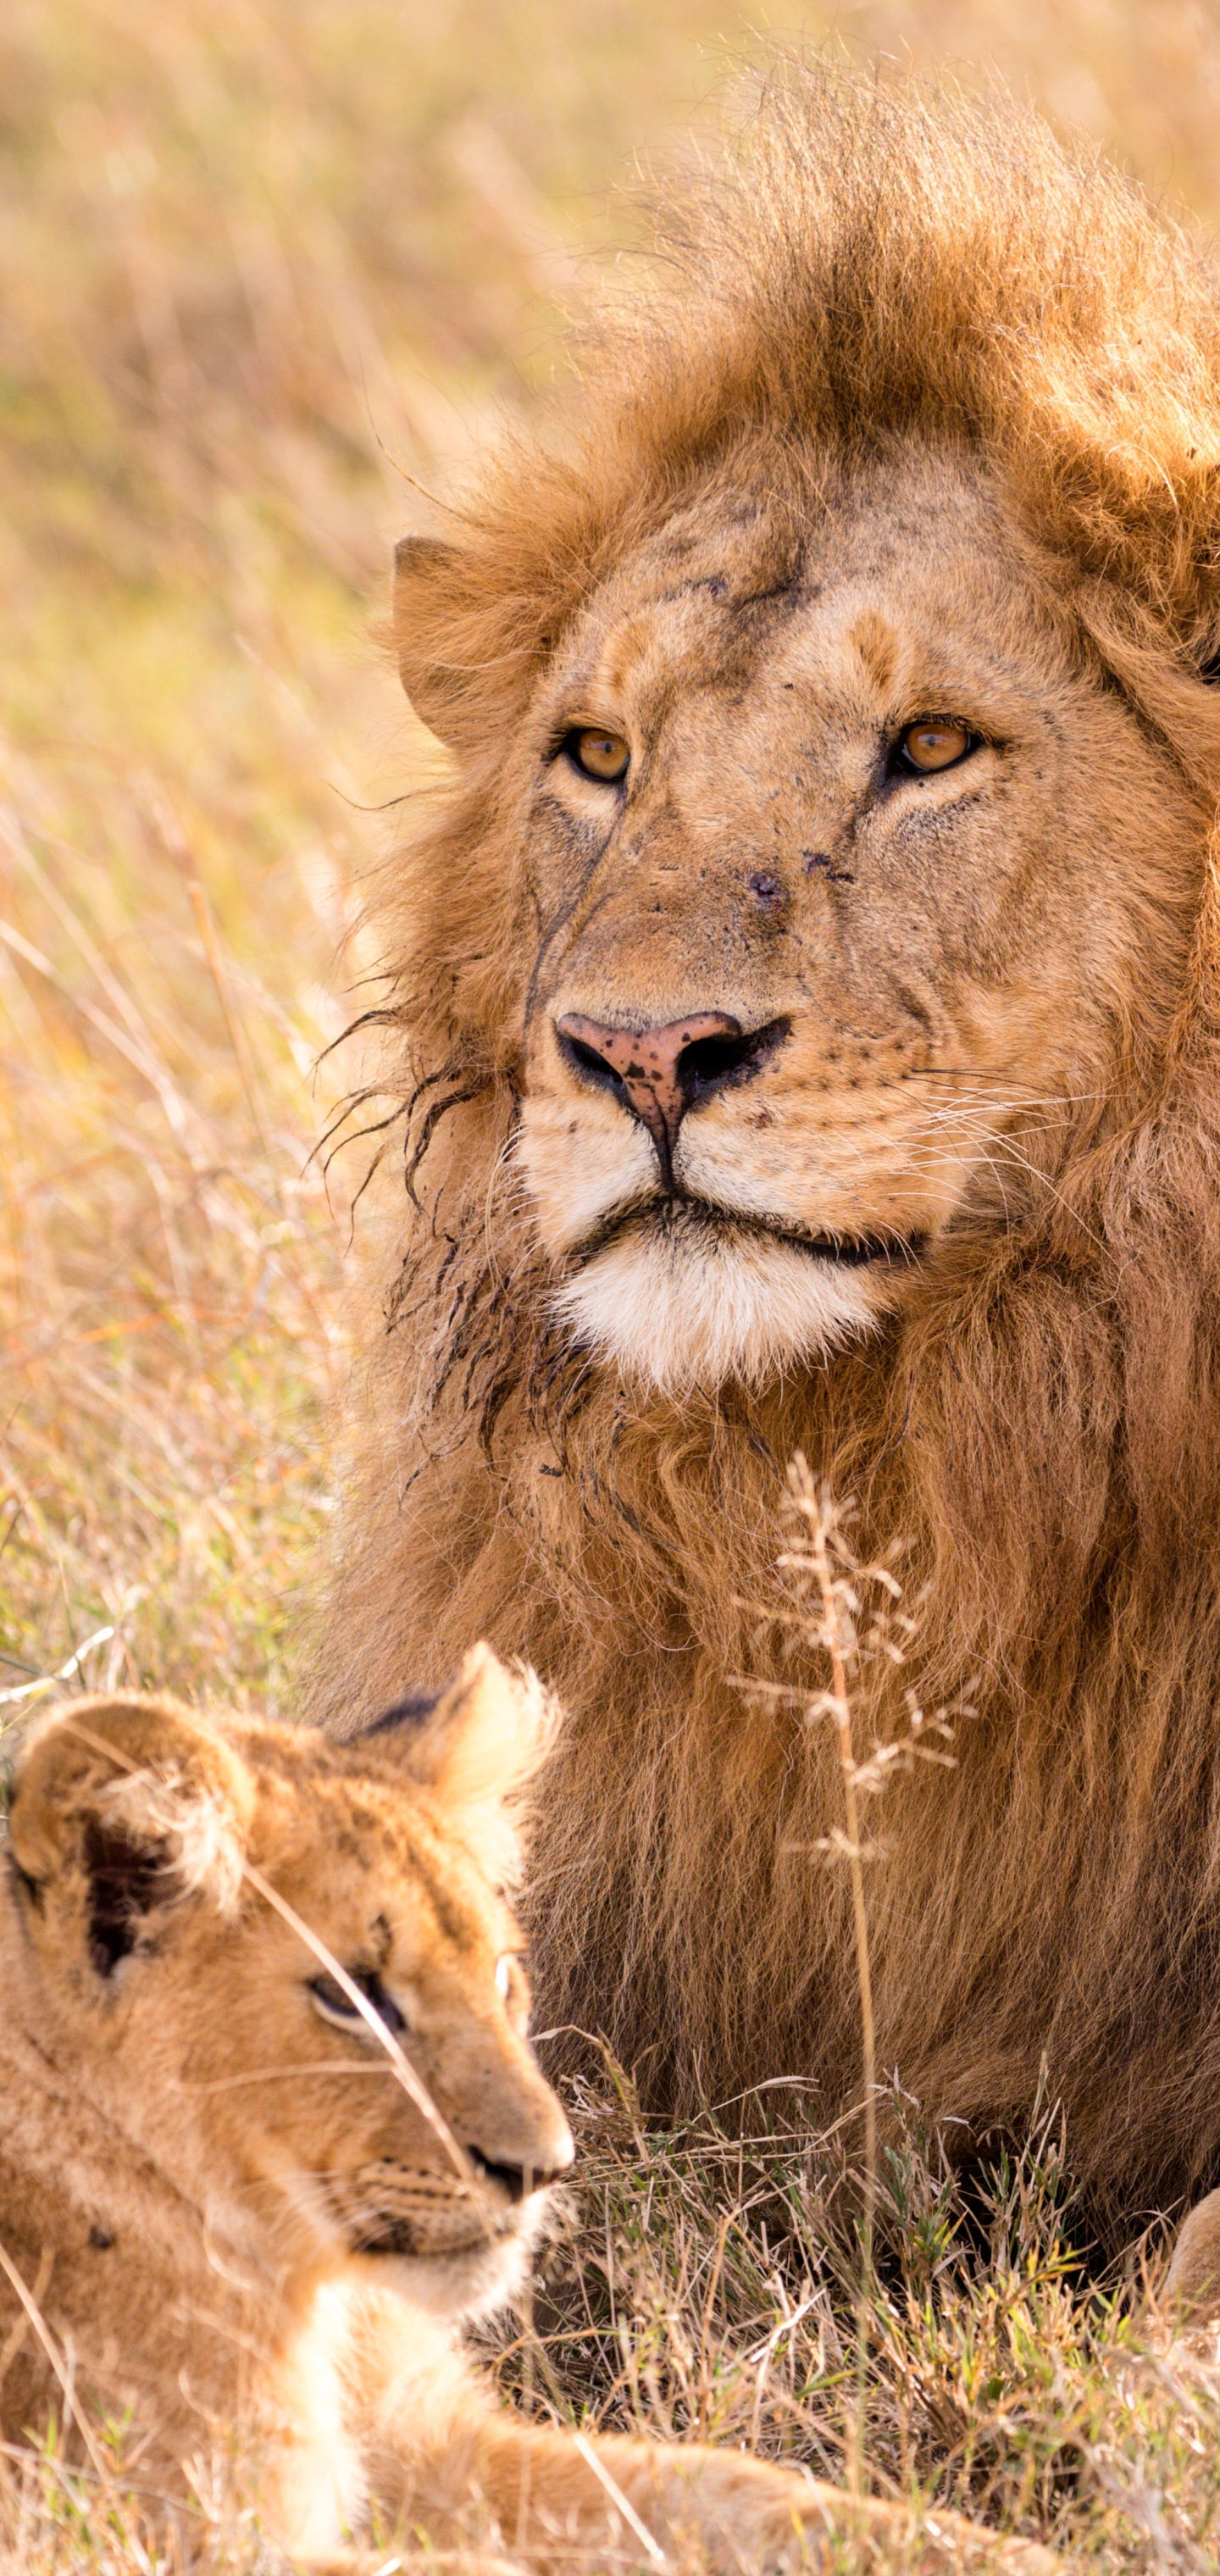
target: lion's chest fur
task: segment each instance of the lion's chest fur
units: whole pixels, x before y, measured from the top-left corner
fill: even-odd
[[[736,1675],[786,1678],[754,1613],[776,1603],[780,1463],[799,1447],[828,1468],[866,1428],[870,1455],[892,1455],[869,1489],[874,1525],[856,1533],[870,1554],[898,1535],[918,1629],[883,1707],[877,1671],[858,1677],[857,1746],[906,1727],[908,1688],[928,1714],[954,1704],[952,1768],[917,1761],[891,1779],[869,1820],[881,1849],[866,1877],[880,2060],[936,2119],[1020,2126],[1046,2080],[1066,2111],[1073,2167],[1115,2211],[1187,2189],[1220,2150],[1220,2077],[1207,1958],[1220,1890],[1213,1836],[1199,1827],[1213,1807],[1216,1559],[1211,1519],[1201,1514],[1189,1544],[1161,1545],[1181,1498],[1141,1532],[1114,1463],[1121,1399],[1113,1310],[1049,1271],[1016,1281],[992,1307],[987,1351],[964,1323],[948,1367],[872,1356],[764,1405],[730,1401],[677,1422],[594,1391],[557,1437],[506,1414],[492,1466],[425,1471],[387,1536],[379,1580],[389,1670],[440,1671],[475,1629],[537,1664],[568,1716],[538,1808],[532,1905],[545,2022],[605,2032],[659,2103],[733,2097],[743,2085],[791,2074],[816,2085],[814,2118],[830,2123],[859,2096],[859,2003],[848,1887],[824,1849],[844,1813],[831,1729],[742,1693]],[[1181,1496],[1202,1489],[1215,1423],[1197,1404],[1177,1450]]]

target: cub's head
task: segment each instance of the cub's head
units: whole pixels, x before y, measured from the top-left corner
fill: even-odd
[[[394,1711],[361,1740],[339,1747],[310,1730],[198,1714],[161,1699],[88,1698],[49,1718],[25,1747],[11,1804],[8,1902],[19,1918],[19,2012],[30,2034],[115,2126],[165,2170],[237,2249],[282,2271],[323,2270],[355,2260],[399,2271],[399,2286],[444,2312],[481,2310],[510,2291],[545,2212],[547,2189],[572,2161],[569,2129],[527,2045],[529,1995],[520,1934],[507,1899],[517,1854],[512,1807],[544,1749],[548,1714],[540,1691],[477,1647],[443,1697]]]
[[[492,1062],[517,1116],[509,1158],[543,1258],[550,1308],[577,1346],[669,1391],[796,1370],[984,1260],[998,1235],[1048,1219],[1095,1145],[1147,1111],[1187,979],[1219,772],[1220,413],[1210,355],[1220,344],[1220,294],[1118,176],[1076,164],[1032,118],[811,74],[778,83],[734,170],[677,215],[666,286],[610,331],[560,437],[494,467],[443,543],[411,538],[399,549],[394,629],[407,694],[460,763],[447,840],[427,827],[409,894],[417,1036],[438,994],[444,1037],[420,1090],[420,1149]]]

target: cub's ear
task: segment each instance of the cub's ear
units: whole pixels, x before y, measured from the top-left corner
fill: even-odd
[[[409,702],[424,725],[451,747],[458,748],[463,738],[461,720],[465,674],[434,648],[432,638],[446,611],[451,611],[462,559],[457,547],[427,536],[406,536],[396,544],[394,558],[392,630],[400,677]]]
[[[194,1714],[166,1700],[108,1696],[78,1700],[47,1718],[28,1739],[20,1760],[9,1815],[10,1852],[16,1880],[31,1912],[31,1929],[43,1928],[56,1949],[84,1947],[95,1972],[103,1979],[148,1937],[152,1918],[160,1919],[192,1897],[204,1898],[225,1914],[235,1910],[241,1887],[244,1838],[255,1802],[253,1778],[233,1748]]]
[[[431,1795],[497,1881],[511,1883],[520,1864],[514,1811],[553,1741],[558,1713],[533,1672],[508,1670],[484,1642],[469,1651],[453,1684],[433,1703],[404,1703],[400,1723],[393,1728],[405,1772]]]

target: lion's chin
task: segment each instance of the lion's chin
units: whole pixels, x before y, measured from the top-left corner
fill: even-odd
[[[693,1231],[631,1228],[610,1241],[557,1291],[553,1310],[575,1340],[637,1382],[673,1400],[731,1379],[758,1387],[872,1330],[893,1299],[889,1266],[816,1257],[794,1243],[751,1226],[722,1224]]]
[[[378,2278],[414,2306],[450,2325],[456,2315],[471,2324],[488,2319],[518,2298],[529,2274],[532,2252],[542,2232],[547,2195],[537,2194],[538,2212],[509,2234],[490,2242],[486,2239],[444,2252],[404,2254],[380,2250],[371,2256]]]

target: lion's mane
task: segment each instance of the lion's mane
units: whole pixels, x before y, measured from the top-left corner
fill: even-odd
[[[833,1747],[789,1710],[744,1703],[734,1677],[760,1664],[756,1604],[772,1600],[783,1465],[797,1447],[855,1506],[864,1550],[900,1542],[919,1632],[901,1674],[866,1681],[860,1741],[901,1726],[906,1691],[928,1709],[973,1693],[951,1770],[919,1765],[886,1790],[868,1888],[881,2061],[935,2116],[977,2124],[1023,2118],[1044,2079],[1064,2104],[1075,2165],[1128,2210],[1182,2190],[1220,2155],[1220,899],[1200,828],[1201,903],[1191,964],[1152,1047],[1134,995],[1113,1099],[1076,1106],[1049,1189],[1008,1232],[962,1247],[881,1337],[756,1397],[734,1388],[678,1407],[624,1388],[557,1341],[512,1161],[520,997],[533,959],[500,792],[501,758],[556,635],[610,568],[697,490],[765,474],[795,497],[818,460],[920,433],[983,457],[1036,541],[1059,618],[1198,790],[1202,814],[1220,789],[1220,692],[1205,685],[1220,633],[1220,290],[1191,242],[1122,177],[1007,103],[787,66],[730,154],[661,209],[662,254],[585,351],[579,382],[538,437],[510,439],[455,522],[459,548],[426,615],[428,655],[460,678],[458,771],[430,798],[386,876],[388,1133],[404,1132],[412,1214],[383,1331],[372,1332],[325,1683],[337,1722],[444,1671],[476,1634],[535,1661],[570,1713],[540,1806],[535,1903],[548,2021],[604,2031],[660,2098],[681,2101],[792,2073],[813,2079],[815,2116],[833,2116],[859,2085],[858,2019],[844,1878],[813,1849],[837,1811]]]

